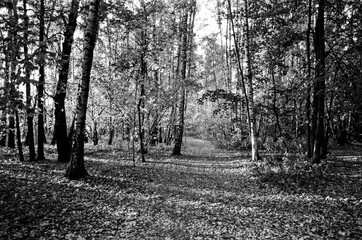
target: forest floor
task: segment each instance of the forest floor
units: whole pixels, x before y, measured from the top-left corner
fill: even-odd
[[[350,146],[346,148],[336,148],[324,163],[318,167],[311,166],[300,156],[286,156],[282,162],[251,163],[246,152],[238,151],[228,151],[215,149],[209,142],[187,138],[182,156],[169,156],[170,149],[155,146],[146,157],[147,163],[136,162],[135,167],[129,152],[103,146],[95,147],[87,145],[86,152],[86,168],[91,176],[79,181],[70,181],[63,177],[67,165],[56,162],[56,153],[53,147],[47,146],[47,156],[48,160],[34,163],[26,162],[20,163],[5,149],[0,149],[0,177],[0,239],[205,239],[362,239],[362,148],[358,146]]]

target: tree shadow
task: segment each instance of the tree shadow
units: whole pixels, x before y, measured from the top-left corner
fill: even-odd
[[[327,197],[336,197],[345,198],[362,199],[362,162],[352,161],[345,161],[337,159],[339,160],[328,161],[323,167],[313,166],[309,169],[304,169],[301,171],[277,171],[275,172],[271,171],[259,176],[261,182],[274,187],[291,194],[300,194],[302,193]]]

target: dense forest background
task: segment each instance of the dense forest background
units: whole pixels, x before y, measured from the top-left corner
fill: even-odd
[[[172,155],[181,154],[184,135],[206,139],[225,149],[251,149],[253,160],[262,159],[260,152],[296,152],[305,154],[317,163],[328,155],[328,146],[362,141],[362,72],[362,6],[359,0],[298,0],[244,0],[200,2],[195,0],[175,1],[171,0],[109,1],[5,0],[0,3],[1,33],[0,37],[1,145],[11,148],[18,146],[20,159],[23,159],[22,144],[26,145],[26,156],[31,162],[44,158],[44,143],[56,144],[59,162],[70,162],[67,173],[69,178],[77,178],[86,175],[84,167],[84,140],[96,145],[103,144],[133,148],[144,162],[149,147],[158,144],[172,145]]]

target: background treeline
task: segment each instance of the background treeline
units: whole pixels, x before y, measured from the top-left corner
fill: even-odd
[[[317,164],[327,153],[328,144],[342,144],[361,140],[362,81],[362,7],[359,0],[234,0],[209,2],[214,6],[214,17],[218,31],[205,35],[205,29],[196,26],[202,3],[192,0],[175,1],[171,0],[134,1],[128,0],[113,1],[3,0],[0,4],[0,89],[1,145],[15,149],[17,139],[20,157],[22,143],[28,146],[26,153],[30,161],[44,158],[44,143],[57,144],[59,162],[68,162],[71,158],[74,139],[90,140],[94,145],[101,143],[119,147],[135,146],[144,162],[149,145],[160,143],[173,144],[172,154],[180,154],[184,134],[207,138],[225,148],[251,148],[253,160],[260,159],[259,150],[306,152]],[[80,113],[88,114],[82,131]],[[89,85],[85,92],[87,72],[91,70]],[[96,37],[96,46],[92,49],[92,32]],[[82,108],[82,97],[87,111]]]

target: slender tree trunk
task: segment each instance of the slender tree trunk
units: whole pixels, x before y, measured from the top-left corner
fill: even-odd
[[[271,71],[273,86],[273,109],[275,117],[276,122],[275,122],[274,137],[274,141],[277,141],[278,137],[277,130],[278,130],[280,134],[282,131],[280,123],[279,114],[279,112],[277,106],[277,88],[276,90],[277,85],[275,79],[274,69],[272,67]]]
[[[146,153],[145,144],[144,118],[145,97],[145,81],[147,77],[147,66],[145,58],[146,53],[144,52],[141,55],[141,75],[142,81],[140,85],[140,93],[139,100],[137,105],[138,119],[138,130],[140,149],[141,157],[141,161],[145,163],[145,158],[144,154]],[[146,51],[147,50],[143,50],[141,51]],[[145,38],[145,36],[142,37]]]
[[[181,155],[181,150],[183,138],[184,128],[185,101],[186,89],[185,83],[186,79],[187,59],[187,55],[188,33],[188,12],[186,11],[183,16],[182,21],[181,33],[182,38],[181,47],[181,57],[180,55],[181,65],[180,74],[178,78],[181,82],[180,93],[179,98],[177,118],[177,122],[175,126],[175,144],[173,150],[172,155]]]
[[[307,157],[311,159],[313,152],[313,148],[314,136],[312,140],[311,124],[310,119],[311,121],[311,62],[310,37],[311,33],[312,11],[312,0],[308,0],[308,19],[307,34],[306,39],[307,61],[307,92],[305,109],[306,115],[306,137],[307,153]]]
[[[68,162],[70,158],[70,151],[68,143],[67,134],[66,114],[65,107],[65,102],[69,68],[70,64],[70,57],[72,49],[73,37],[77,24],[77,20],[79,4],[79,0],[72,0],[71,6],[71,10],[64,35],[64,40],[62,48],[62,54],[58,80],[56,92],[54,99],[55,103],[55,126],[54,128],[56,140],[58,155],[58,162]]]
[[[27,137],[26,139],[29,150],[29,161],[33,162],[36,158],[35,153],[34,132],[33,124],[34,112],[31,102],[32,97],[31,96],[30,72],[29,68],[26,65],[25,67],[26,89],[26,97],[27,119]],[[27,15],[27,0],[23,0],[24,22],[24,29],[25,27],[24,36],[24,53],[26,62],[30,61],[28,54],[28,31],[27,33],[29,26],[29,18]]]
[[[247,92],[245,83],[243,75],[242,60],[240,54],[239,48],[239,44],[237,40],[233,18],[232,10],[231,6],[231,2],[232,1],[228,0],[228,7],[233,35],[235,48],[240,76],[243,93],[245,98],[247,115],[249,127],[249,132],[252,149],[252,160],[255,161],[259,159],[260,157],[258,152],[257,143],[255,124],[254,102],[253,97],[252,75],[251,66],[251,62],[249,46],[250,45],[248,20],[247,7],[247,1],[244,2],[245,6],[245,23],[246,43],[246,47],[247,63],[248,67],[247,71],[248,87],[248,92]]]
[[[109,136],[108,145],[112,145],[113,143],[113,141],[115,133],[115,128],[113,124],[114,124],[113,119],[111,116],[109,120],[110,124],[109,131]]]
[[[17,80],[17,71],[19,50],[18,35],[18,31],[17,29],[19,24],[16,4],[17,6],[17,1],[13,1],[13,5],[12,8],[9,8],[9,14],[12,18],[11,19],[11,24],[9,27],[9,35],[10,43],[8,47],[9,53],[8,51],[10,63],[10,71],[8,76],[10,76],[10,81],[5,80],[5,87],[7,87],[11,96],[13,96],[16,91],[15,87],[15,83]],[[8,122],[9,124],[8,126],[7,145],[10,148],[15,148],[15,109],[9,108]]]
[[[7,141],[7,147],[11,148],[15,148],[15,120],[13,114],[14,116],[15,112],[13,109],[9,115],[9,125]]]
[[[84,51],[82,66],[82,76],[79,93],[76,114],[77,119],[76,122],[76,127],[74,139],[74,143],[72,150],[70,161],[66,173],[66,177],[69,179],[79,179],[84,177],[88,175],[88,174],[85,168],[84,159],[84,136],[86,115],[89,91],[90,81],[90,77],[93,59],[93,51],[96,43],[99,21],[101,0],[93,0],[90,4],[87,23],[87,27],[85,31],[84,38]]]
[[[39,71],[39,81],[37,90],[38,94],[38,99],[37,97],[39,113],[38,114],[38,143],[37,160],[45,160],[44,151],[45,132],[44,127],[44,96],[45,74],[45,61],[40,62]],[[45,14],[45,5],[44,0],[40,0],[40,25],[39,40],[41,48],[41,54],[42,52],[45,56],[46,49],[45,44],[45,20],[44,22]]]
[[[145,97],[146,99],[145,90],[145,85],[147,77],[147,68],[146,55],[148,50],[147,49],[147,30],[148,29],[144,28],[141,33],[141,43],[140,66],[141,81],[140,88],[140,94],[137,106],[138,116],[138,134],[140,147],[141,159],[142,162],[145,162],[145,154],[147,151],[145,147],[145,126],[144,128],[145,120],[144,112],[145,104]],[[143,0],[141,2],[141,3],[144,13],[144,22],[148,22],[146,6]]]
[[[144,125],[143,127],[144,120],[144,116],[142,112],[144,107],[144,103],[145,93],[144,84],[142,83],[140,87],[140,95],[139,100],[137,105],[138,121],[138,132],[140,148],[141,157],[141,161],[144,162],[145,162],[145,156],[144,137]]]
[[[258,150],[257,135],[258,135],[256,131],[256,118],[254,102],[253,83],[252,63],[250,46],[251,42],[250,41],[249,20],[249,16],[248,1],[246,0],[244,1],[245,7],[245,42],[246,40],[245,46],[247,66],[246,75],[247,73],[248,85],[249,104],[250,114],[250,131],[252,151],[252,160],[255,161],[260,159],[259,153]]]
[[[96,120],[94,120],[94,125],[92,137],[94,147],[95,146],[97,146],[99,142],[98,133],[97,125],[98,125]]]
[[[22,163],[24,160],[23,150],[22,145],[21,138],[20,123],[18,109],[16,109],[15,112],[16,125],[17,137],[17,143],[19,158],[19,159]]]
[[[314,95],[314,103],[315,109],[314,113],[315,123],[315,137],[313,157],[313,163],[319,164],[322,158],[324,158],[323,153],[323,149],[325,138],[324,123],[325,115],[324,117],[325,99],[325,43],[324,18],[324,14],[325,0],[319,0],[318,13],[315,30],[315,43],[314,41],[316,56],[315,80]]]

